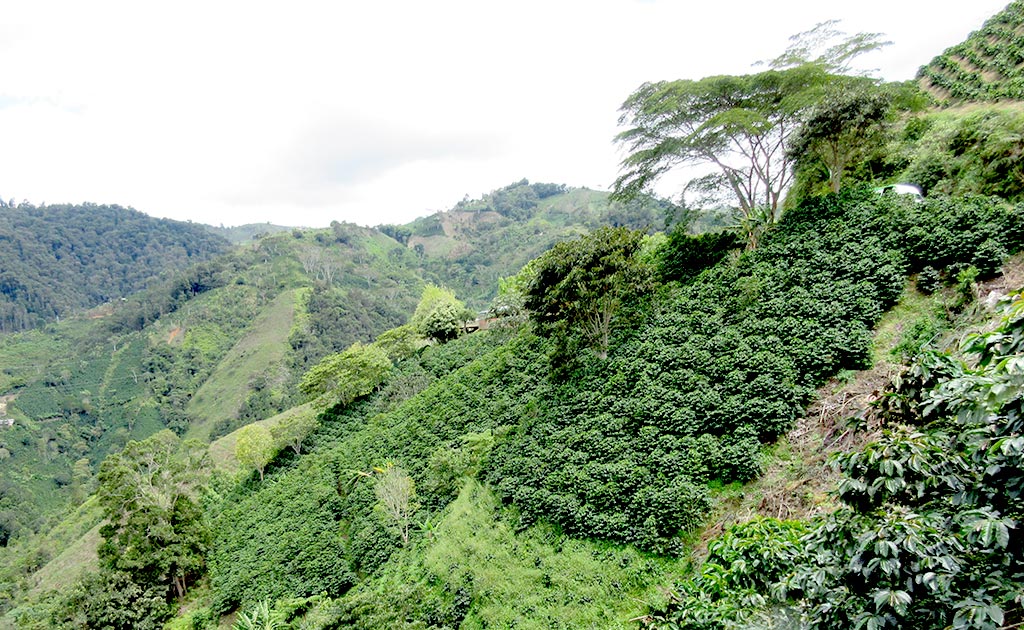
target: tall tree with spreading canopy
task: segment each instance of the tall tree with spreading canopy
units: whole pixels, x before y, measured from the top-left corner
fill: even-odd
[[[147,588],[158,586],[180,597],[185,595],[188,583],[203,574],[208,534],[201,518],[198,496],[211,467],[205,447],[194,441],[181,442],[170,430],[164,430],[142,441],[130,441],[122,452],[109,456],[100,467],[98,497],[107,522],[101,530],[104,540],[99,550],[101,565],[111,571],[126,571],[140,587]]]
[[[235,450],[236,458],[242,465],[256,469],[259,473],[261,482],[263,481],[265,469],[277,453],[277,446],[269,429],[259,424],[251,424],[240,429],[237,438]]]
[[[300,391],[308,396],[315,397],[317,407],[322,403],[331,405],[339,403],[345,405],[363,396],[370,394],[386,379],[392,368],[392,362],[386,351],[376,344],[365,345],[357,342],[342,352],[327,356],[306,373],[299,385]]]
[[[296,455],[301,454],[302,443],[306,438],[316,427],[318,423],[316,410],[311,405],[297,408],[291,412],[278,424],[271,429],[271,435],[278,444],[292,448]]]
[[[455,339],[463,330],[465,322],[473,318],[474,314],[465,307],[464,303],[457,299],[452,290],[429,283],[425,288],[410,323],[418,333],[424,337],[442,343]]]
[[[848,37],[834,28],[834,20],[792,37],[793,44],[782,55],[769,62],[770,69],[755,74],[714,76],[698,80],[663,81],[643,84],[622,104],[619,124],[628,128],[615,137],[627,152],[620,175],[614,183],[613,197],[623,201],[649,190],[661,176],[679,166],[710,168],[711,173],[691,180],[687,189],[725,194],[740,208],[740,225],[747,226],[748,246],[755,247],[760,227],[775,223],[786,191],[793,180],[793,159],[785,148],[827,86],[850,69],[850,60],[887,44],[875,33],[861,33]]]
[[[878,89],[870,82],[860,82],[852,84],[846,82],[827,92],[824,96],[811,110],[804,124],[790,139],[787,154],[797,165],[818,159],[827,171],[829,188],[833,192],[838,192],[847,169],[872,146],[872,141],[878,141],[882,135],[884,122],[890,108],[891,94]]]
[[[862,32],[850,36],[837,28],[839,20],[832,19],[817,24],[809,30],[792,35],[789,39],[791,43],[782,54],[766,62],[759,62],[756,66],[765,63],[772,69],[780,70],[810,64],[818,65],[833,74],[863,76],[870,73],[855,71],[851,62],[859,56],[878,50],[893,43],[882,39],[884,34]]]
[[[745,218],[753,217],[760,208],[768,208],[771,221],[777,216],[784,193],[792,180],[791,158],[784,151],[789,138],[798,129],[807,110],[819,95],[830,75],[820,66],[809,64],[785,70],[770,70],[745,76],[715,76],[696,81],[686,80],[645,83],[626,100],[621,109],[620,124],[629,126],[615,138],[629,152],[622,164],[624,172],[614,183],[614,196],[620,199],[631,198],[649,189],[659,177],[678,166],[712,166],[717,172],[700,179],[705,186],[730,192]]]

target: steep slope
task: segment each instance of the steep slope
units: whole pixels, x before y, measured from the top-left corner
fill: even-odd
[[[210,443],[209,450],[212,463],[216,468],[233,474],[241,471],[241,466],[236,456],[236,449],[238,437],[240,430],[236,430],[219,438]],[[272,431],[280,425],[298,416],[314,416],[319,414],[311,403],[304,403],[266,419],[251,423],[261,425]]]
[[[978,196],[902,203],[863,190],[796,203],[753,251],[731,250],[732,238],[694,239],[682,232],[645,239],[606,231],[585,237],[540,259],[511,289],[535,297],[570,278],[529,321],[513,307],[491,329],[395,355],[366,394],[324,412],[300,449],[279,448],[266,465],[243,466],[232,454],[240,433],[229,433],[210,448],[220,467],[205,494],[170,504],[167,531],[188,523],[198,543],[182,569],[170,544],[168,570],[134,575],[137,545],[124,546],[131,560],[108,556],[103,575],[60,594],[36,596],[58,573],[72,575],[95,547],[96,533],[78,519],[78,537],[54,537],[54,559],[26,598],[26,548],[5,565],[0,607],[22,604],[5,617],[29,627],[107,623],[102,617],[152,609],[151,621],[169,617],[170,577],[190,579],[189,601],[175,627],[208,628],[236,614],[303,628],[620,627],[630,624],[703,630],[761,624],[767,627],[1015,627],[1020,625],[1020,437],[1020,318],[974,346],[974,365],[944,359],[921,365],[892,392],[890,412],[910,421],[874,443],[861,434],[841,461],[840,502],[828,498],[814,444],[774,441],[780,435],[836,438],[833,427],[805,422],[817,391],[819,414],[834,403],[823,382],[869,366],[893,321],[913,317],[897,344],[909,358],[933,335],[937,321],[965,308],[977,296],[976,280],[996,274],[1005,255],[1024,246],[1024,206]],[[78,363],[47,364],[44,379],[27,362],[3,377],[18,425],[62,428],[20,451],[59,463],[77,444],[65,435],[92,426],[96,444],[117,444],[98,409],[123,390],[159,424],[211,436],[217,419],[280,427],[307,412],[295,395],[295,381],[322,357],[405,321],[423,281],[448,283],[479,307],[486,304],[501,276],[552,244],[547,235],[576,236],[593,216],[620,223],[600,193],[523,182],[411,224],[371,230],[336,223],[328,230],[282,232],[253,240],[216,274],[197,274],[173,293],[116,305],[107,314],[116,334],[85,346]],[[966,190],[1019,194],[992,187],[1012,178],[1019,135],[991,143],[989,109],[947,134],[937,116],[905,130],[908,145],[937,131],[934,152],[898,157],[934,180],[928,192],[959,191],[965,171],[955,159],[1000,145],[993,178]],[[795,518],[818,513],[817,522],[754,519],[707,542],[694,533],[730,506]],[[77,349],[88,329],[62,327],[65,337],[0,350],[33,361]],[[949,412],[933,427],[920,422],[931,377],[955,384],[940,401]],[[658,594],[658,586],[680,580],[694,548],[709,564],[676,592]],[[638,228],[667,225],[671,207],[636,207]],[[963,420],[982,420],[973,436],[944,433]],[[943,313],[927,312],[928,299],[906,288],[913,275]],[[252,358],[263,339],[284,368]],[[600,349],[584,327],[595,320],[606,325]],[[286,339],[270,322],[291,321]],[[145,371],[127,370],[136,355]]]
[[[253,321],[241,339],[228,351],[189,401],[185,409],[190,419],[186,436],[208,442],[213,425],[219,421],[237,421],[239,412],[252,386],[249,380],[275,366],[279,366],[280,375],[275,379],[272,374],[263,387],[279,387],[288,380],[288,373],[283,362],[289,349],[288,336],[293,326],[299,290],[283,291],[267,305]]]
[[[229,242],[194,224],[153,218],[132,209],[95,204],[40,206],[26,204],[11,206],[4,204],[0,206],[0,333],[32,328],[70,313],[132,294],[154,284],[158,279],[226,251]]]
[[[814,519],[803,514],[766,515],[761,507],[747,500],[748,514],[709,542],[704,565],[674,585],[669,603],[651,608],[641,619],[644,627],[695,630],[710,627],[789,627],[809,630],[854,626],[858,620],[877,628],[1015,628],[1024,620],[1020,597],[1022,560],[1019,533],[1022,445],[1020,441],[1022,389],[1019,368],[1024,310],[1019,256],[996,284],[976,288],[992,297],[951,322],[958,326],[917,347],[908,364],[893,370],[886,378],[868,377],[877,389],[863,391],[844,412],[821,407],[803,428],[811,434],[804,462],[829,454],[832,495]],[[942,308],[954,294],[925,299]],[[863,374],[839,389],[845,398]],[[1008,300],[1002,290],[1010,286],[1017,293]],[[819,479],[797,479],[820,485]],[[910,328],[909,338],[921,332]]]
[[[329,229],[240,229],[248,239],[229,253],[177,272],[173,259],[155,264],[159,251],[137,261],[138,271],[156,277],[155,266],[172,274],[134,295],[102,304],[78,318],[52,323],[45,329],[0,336],[0,391],[11,426],[0,426],[0,542],[14,534],[34,530],[72,498],[81,499],[105,454],[166,427],[193,436],[216,438],[244,424],[273,416],[296,403],[295,383],[318,359],[407,321],[425,282],[458,286],[460,263],[441,256],[418,256],[415,247],[373,229],[334,222]],[[503,217],[499,233],[465,220],[452,239],[471,247],[490,240],[503,243],[504,253],[480,268],[493,278],[514,274],[526,255],[505,243],[526,219]],[[576,234],[608,213],[603,194],[567,191],[544,200],[557,208],[579,205],[573,216],[559,218],[559,229]],[[133,230],[154,221],[134,211],[84,205],[80,208],[3,209],[20,215],[53,214],[47,221],[70,217],[79,223],[92,216],[102,226],[105,217]],[[166,230],[184,226],[189,233],[202,227],[156,222]],[[545,241],[521,247],[526,251],[549,244]],[[62,279],[46,276],[45,282],[58,285]],[[222,241],[203,233],[206,241]]]
[[[637,613],[637,601],[659,600],[658,580],[685,567],[685,560],[649,556],[638,551],[594,541],[569,538],[552,526],[536,526],[524,529],[500,517],[500,502],[491,490],[475,481],[466,481],[455,500],[436,523],[431,523],[429,537],[414,549],[398,554],[377,577],[357,587],[347,597],[331,622],[344,627],[364,629],[405,627],[410,619],[430,619],[433,625],[466,628],[513,628],[543,630],[551,628],[623,628]]]
[[[898,167],[897,181],[914,182],[921,186],[926,195],[959,195],[972,194],[995,195],[1014,201],[1024,198],[1024,103],[1023,102],[974,103],[927,112],[908,121],[899,139],[886,147],[887,159]]]
[[[761,470],[762,442],[788,430],[815,386],[837,371],[861,366],[870,359],[870,327],[903,290],[905,273],[932,267],[953,283],[954,271],[972,263],[991,267],[991,254],[977,245],[992,241],[1006,251],[1021,247],[1021,208],[982,199],[902,204],[867,193],[845,198],[815,199],[789,213],[758,250],[707,262],[703,274],[678,278],[679,261],[689,255],[691,237],[671,238],[636,261],[660,271],[662,287],[651,294],[637,286],[603,360],[574,341],[566,346],[513,323],[429,348],[398,363],[376,393],[323,415],[300,455],[284,449],[266,469],[265,479],[220,480],[205,506],[211,516],[208,593],[196,614],[217,616],[241,607],[326,593],[327,599],[302,599],[310,627],[335,627],[346,622],[371,627],[401,610],[406,623],[425,625],[512,623],[571,626],[601,618],[616,626],[643,609],[623,604],[667,581],[690,530],[707,518],[719,487],[755,477]],[[269,305],[296,304],[287,270],[309,269],[322,275],[366,281],[359,273],[337,274],[312,255],[366,235],[365,259],[406,255],[408,250],[376,233],[345,230],[341,244],[336,231],[270,237],[249,250],[258,264],[179,307],[148,334],[149,347],[201,360],[194,385],[201,388]],[[402,522],[380,508],[379,479],[390,470],[413,481],[417,491]],[[525,594],[505,589],[477,558],[498,562]],[[203,316],[241,323],[199,335]],[[580,571],[606,576],[609,589],[597,589]]]
[[[669,282],[648,301],[639,300],[640,314],[617,331],[606,361],[585,352],[571,360],[569,375],[553,376],[550,353],[557,349],[528,330],[480,333],[429,350],[399,366],[378,394],[324,416],[305,456],[283,452],[260,483],[252,476],[217,506],[210,562],[211,610],[217,613],[324,592],[329,600],[306,600],[311,627],[478,627],[516,623],[528,627],[576,627],[596,623],[620,627],[643,610],[624,603],[626,596],[642,597],[679,568],[668,559],[644,565],[637,547],[673,557],[684,548],[688,530],[704,521],[723,486],[757,477],[762,469],[762,442],[788,430],[824,378],[871,361],[871,327],[904,290],[905,273],[932,265],[942,268],[978,261],[976,251],[953,252],[943,240],[970,218],[963,239],[1006,238],[1022,210],[992,201],[902,205],[867,194],[846,199],[817,199],[790,213],[757,251],[726,259],[694,279]],[[411,540],[405,544],[380,502],[376,477],[395,466],[415,482]],[[600,587],[581,578],[580,549],[600,561],[585,570],[606,576]],[[517,589],[506,590],[489,572],[497,564]],[[597,546],[579,539],[605,540]]]
[[[918,77],[921,86],[943,104],[984,101],[1024,100],[1024,2],[1016,0],[986,22],[980,30],[972,33],[965,41],[948,49],[919,70]]]
[[[268,238],[188,270],[127,299],[108,303],[81,318],[51,324],[45,329],[0,337],[0,394],[4,399],[4,414],[11,422],[0,427],[0,542],[38,527],[50,513],[61,510],[72,497],[81,500],[106,453],[120,449],[130,439],[142,439],[165,427],[188,431],[191,411],[205,436],[221,420],[221,434],[242,422],[265,418],[287,407],[292,388],[308,362],[389,327],[409,316],[422,283],[415,271],[396,269],[382,242],[401,252],[405,250],[379,233],[353,226],[348,246],[323,231],[290,233]],[[214,378],[195,402],[191,401],[213,374]],[[313,343],[309,335],[324,334]]]

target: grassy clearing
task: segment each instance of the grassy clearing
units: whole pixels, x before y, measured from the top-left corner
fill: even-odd
[[[71,586],[84,572],[97,566],[98,558],[97,550],[102,540],[100,533],[101,523],[98,523],[69,545],[58,555],[37,572],[34,577],[36,583],[30,592],[30,596],[40,594],[49,591],[61,591]]]
[[[19,539],[10,547],[0,548],[3,552],[0,556],[0,598],[7,599],[6,603],[13,606],[13,610],[0,617],[0,628],[16,627],[15,620],[21,610],[31,610],[35,604],[45,599],[47,593],[64,591],[78,579],[84,572],[95,568],[100,537],[99,532],[102,516],[98,503],[93,497],[67,515],[59,524],[46,532]],[[4,592],[3,586],[13,589]]]
[[[186,437],[208,440],[212,423],[221,418],[234,416],[245,400],[250,380],[270,366],[282,364],[288,347],[288,335],[295,317],[297,290],[290,290],[282,293],[261,312],[244,336],[231,348],[210,376],[189,402],[187,411],[192,421]]]
[[[654,557],[624,546],[567,538],[550,526],[535,526],[517,533],[500,511],[498,501],[489,489],[475,481],[467,481],[457,499],[421,541],[391,562],[382,575],[361,586],[347,598],[363,616],[369,612],[373,622],[362,616],[361,624],[410,622],[402,616],[407,608],[421,613],[432,608],[444,611],[461,608],[464,616],[459,627],[466,629],[489,628],[543,629],[556,628],[632,628],[629,620],[641,612],[644,601],[658,600],[663,597],[653,585],[663,583],[683,568],[685,561]]]
[[[209,447],[210,456],[216,468],[232,474],[239,470],[239,464],[235,456],[235,450],[239,429],[214,441]],[[293,408],[267,419],[252,423],[261,425],[271,430],[276,426],[288,419],[299,415],[312,414],[316,413],[311,402]]]
[[[938,305],[934,297],[923,295],[911,284],[904,291],[899,301],[894,307],[884,314],[875,330],[872,357],[875,366],[887,364],[893,360],[892,351],[900,342],[905,332],[911,329],[917,322],[933,313]]]

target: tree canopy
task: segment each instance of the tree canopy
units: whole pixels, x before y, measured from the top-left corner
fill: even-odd
[[[717,76],[696,80],[663,81],[641,85],[623,104],[619,123],[628,127],[615,138],[629,153],[622,163],[623,172],[614,184],[616,198],[630,198],[649,189],[660,176],[678,166],[712,166],[715,172],[700,180],[713,190],[725,190],[738,204],[743,215],[750,218],[759,207],[767,208],[774,219],[785,191],[792,179],[791,159],[785,151],[786,144],[831,77],[823,68],[813,63],[782,70],[770,70],[743,76]]]
[[[639,254],[645,238],[643,233],[623,228],[603,228],[586,236],[560,243],[536,261],[534,274],[526,289],[525,307],[531,312],[531,318],[540,325],[542,331],[559,336],[564,341],[573,329],[582,331],[583,341],[601,358],[606,357],[612,328],[620,309],[627,300],[645,293],[651,286],[651,270],[640,259]]]
[[[375,344],[367,345],[356,342],[346,350],[326,357],[305,374],[299,385],[300,391],[309,396],[318,397],[327,397],[336,403],[347,404],[374,391],[392,370],[392,363],[386,351]]]
[[[279,423],[271,429],[271,435],[278,444],[292,448],[296,455],[301,454],[302,443],[306,438],[316,427],[318,423],[316,411],[311,407],[301,407],[292,412]]]
[[[696,80],[663,81],[643,84],[622,104],[619,124],[628,128],[615,137],[628,153],[622,164],[622,174],[615,180],[613,197],[626,200],[650,189],[659,177],[679,166],[702,168],[711,172],[690,180],[687,191],[713,195],[719,202],[730,201],[737,204],[752,247],[756,245],[758,227],[775,223],[786,191],[793,180],[793,155],[785,150],[791,138],[800,128],[806,116],[830,84],[851,79],[851,59],[889,44],[877,33],[860,33],[848,36],[835,28],[837,21],[828,21],[790,37],[792,43],[783,54],[768,62],[769,70],[751,74],[714,76]]]
[[[162,588],[169,596],[172,586],[177,597],[184,596],[189,581],[202,574],[208,535],[201,519],[198,494],[209,470],[209,460],[205,447],[193,441],[181,442],[170,430],[164,430],[142,441],[130,441],[122,452],[109,455],[100,468],[98,496],[107,523],[101,530],[104,540],[99,551],[102,565],[108,570],[128,572],[141,589]]]
[[[838,192],[848,166],[869,148],[872,140],[878,140],[882,134],[882,125],[889,111],[891,100],[891,95],[874,87],[871,82],[844,82],[835,89],[828,90],[818,103],[812,108],[799,130],[791,138],[787,149],[789,157],[796,162],[818,159],[827,169],[829,186],[832,192]]]
[[[452,290],[437,286],[429,283],[424,289],[419,303],[410,322],[417,332],[424,337],[443,343],[459,336],[463,330],[465,322],[474,316],[456,296]]]
[[[0,201],[0,333],[29,329],[78,309],[87,308],[132,294],[152,285],[162,274],[177,273],[198,262],[209,259],[229,249],[227,241],[210,233],[199,225],[150,217],[129,208],[96,204],[35,206],[26,202],[16,206]]]
[[[831,73],[848,75],[854,72],[850,62],[857,57],[892,44],[892,41],[882,41],[882,33],[870,33],[862,32],[849,36],[836,28],[840,20],[828,20],[815,25],[812,29],[789,36],[791,43],[782,54],[767,62],[770,68],[783,69],[796,67],[807,64],[814,64],[822,67]]]
[[[265,468],[273,459],[277,452],[277,447],[269,429],[259,424],[250,424],[239,430],[235,450],[236,458],[241,464],[250,468],[255,468],[259,473],[261,481],[263,481]]]

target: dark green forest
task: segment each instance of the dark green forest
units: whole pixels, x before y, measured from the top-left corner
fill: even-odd
[[[17,205],[0,204],[0,333],[34,328],[67,314],[84,310],[141,291],[167,275],[227,251],[227,242],[195,224],[152,218],[138,211],[117,206],[89,204],[36,206],[24,203]]]
[[[406,225],[359,226],[337,222],[324,229],[218,228],[235,246],[149,277],[133,292],[80,303],[0,337],[0,472],[0,626],[16,628],[318,629],[651,628],[678,630],[880,628],[1008,630],[1024,625],[1022,540],[1024,344],[1024,179],[1020,175],[1021,104],[1008,101],[1015,73],[1008,71],[982,91],[937,94],[934,61],[915,83],[890,83],[850,73],[849,60],[884,45],[878,34],[844,35],[825,22],[753,74],[650,82],[626,96],[620,111],[622,170],[611,193],[522,180]],[[670,201],[651,196],[655,182],[681,163],[716,167]],[[950,55],[1016,29],[1017,1]],[[886,192],[895,183],[915,184],[923,195]],[[103,301],[90,318],[70,316]],[[820,53],[807,44],[824,39],[833,43]]]

